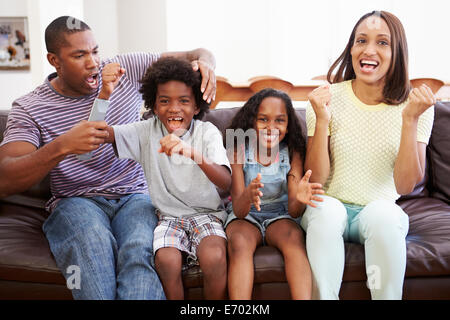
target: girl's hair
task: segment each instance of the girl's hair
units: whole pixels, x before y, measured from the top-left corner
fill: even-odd
[[[232,120],[231,124],[228,129],[237,130],[241,128],[244,132],[249,129],[254,129],[256,118],[260,105],[265,98],[270,97],[275,97],[281,99],[284,103],[288,118],[287,132],[283,140],[283,141],[287,144],[291,157],[294,151],[297,151],[303,160],[305,153],[306,142],[302,134],[301,127],[291,100],[287,94],[281,91],[270,88],[266,88],[258,92],[251,97],[237,113]],[[236,148],[241,146],[235,146]]]
[[[194,116],[194,119],[201,119],[205,113],[209,111],[209,103],[203,100],[202,94],[200,88],[202,79],[199,71],[194,71],[191,64],[186,60],[170,57],[164,57],[166,58],[161,58],[152,64],[147,70],[142,80],[141,81],[142,85],[139,91],[142,93],[145,104],[145,108],[149,110],[153,113],[155,108],[158,85],[166,83],[173,80],[182,82],[192,89],[196,105],[201,110],[198,114]]]
[[[381,18],[386,22],[391,34],[391,44],[392,56],[390,66],[386,76],[385,85],[383,91],[384,100],[382,102],[392,105],[397,105],[405,101],[408,97],[411,87],[408,72],[408,50],[406,37],[404,29],[399,19],[391,13],[384,11],[373,11],[366,14],[360,18],[354,27],[346,47],[343,52],[330,68],[327,75],[328,82],[333,83],[337,83],[348,80],[355,79],[356,76],[352,64],[351,50],[354,43],[356,30],[361,23],[370,16],[377,16]],[[336,73],[333,77],[333,71],[338,68]]]

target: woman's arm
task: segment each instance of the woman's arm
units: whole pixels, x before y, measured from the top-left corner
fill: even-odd
[[[426,143],[417,142],[417,129],[419,117],[430,107],[435,104],[436,100],[430,88],[423,84],[421,87],[413,89],[410,93],[408,103],[402,113],[402,125],[401,138],[399,150],[394,167],[394,181],[398,193],[402,195],[412,192],[416,184],[422,180],[425,172],[426,150]]]
[[[331,118],[331,114],[328,106],[331,96],[329,89],[329,85],[325,85],[314,90],[309,94],[308,98],[314,111],[316,118],[314,137],[308,136],[306,157],[304,166],[306,171],[311,170],[312,172],[311,181],[324,184],[328,178],[330,171],[329,142],[328,130],[329,122]]]

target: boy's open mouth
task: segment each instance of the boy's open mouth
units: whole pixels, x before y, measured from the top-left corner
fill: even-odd
[[[176,130],[181,128],[183,124],[184,120],[182,117],[170,117],[168,118],[167,119],[167,123],[169,128],[168,129],[167,127],[168,131],[172,132]]]
[[[361,71],[365,73],[370,73],[374,71],[379,65],[379,62],[375,61],[376,60],[363,59],[361,60],[360,61]]]

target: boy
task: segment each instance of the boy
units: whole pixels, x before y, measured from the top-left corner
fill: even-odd
[[[143,167],[149,188],[150,195],[156,208],[160,220],[154,234],[155,265],[166,295],[167,299],[184,299],[184,292],[181,275],[184,257],[189,263],[198,261],[204,276],[204,291],[206,299],[225,299],[227,266],[226,259],[226,236],[223,229],[223,223],[226,219],[226,211],[215,186],[227,191],[231,184],[231,170],[219,130],[212,123],[198,121],[209,108],[209,104],[203,100],[200,89],[201,77],[199,73],[194,71],[189,62],[174,58],[161,58],[150,67],[143,79],[140,91],[143,95],[146,108],[151,110],[155,116],[149,120],[107,128],[109,135],[107,142],[114,143],[117,157],[131,159],[140,163]],[[117,64],[109,64],[103,71],[103,86],[97,102],[102,103],[109,98],[125,70]]]

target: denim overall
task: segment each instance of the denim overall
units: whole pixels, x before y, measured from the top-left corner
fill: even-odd
[[[300,218],[294,219],[289,215],[288,210],[287,175],[290,169],[289,153],[287,145],[283,143],[280,146],[279,154],[274,162],[268,166],[264,166],[256,161],[254,149],[250,144],[245,151],[245,161],[243,167],[246,188],[259,172],[261,175],[261,182],[265,186],[259,190],[264,194],[261,198],[261,211],[259,211],[252,205],[249,213],[245,218],[260,229],[264,239],[265,231],[269,224],[279,219],[288,218],[300,223]],[[232,203],[230,202],[227,207],[229,215],[225,226],[237,218],[233,212]]]

